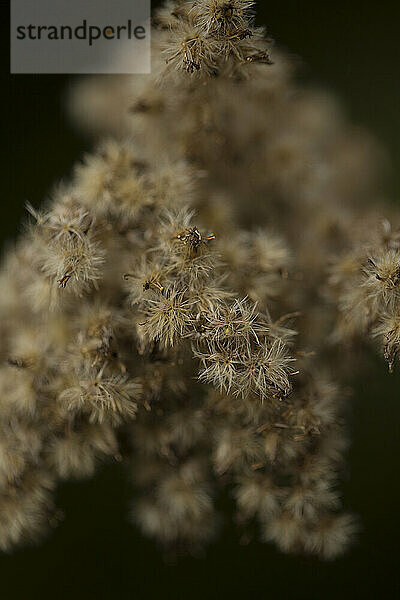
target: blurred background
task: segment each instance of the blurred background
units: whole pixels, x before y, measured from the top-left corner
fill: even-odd
[[[246,546],[240,545],[237,531],[227,522],[221,538],[200,557],[180,559],[176,564],[167,564],[154,544],[142,538],[126,520],[130,491],[122,469],[118,467],[105,467],[94,481],[64,485],[59,491],[58,503],[65,514],[65,521],[42,546],[18,551],[13,556],[0,556],[1,597],[7,600],[66,599],[152,599],[173,600],[212,599],[217,597],[322,600],[382,598],[390,600],[400,597],[398,552],[400,499],[398,478],[399,462],[400,374],[388,375],[386,365],[377,357],[371,355],[368,375],[357,382],[349,422],[352,444],[348,454],[348,468],[342,488],[345,506],[360,516],[361,532],[357,542],[346,556],[332,563],[281,555],[271,546],[253,542]],[[369,129],[381,143],[388,156],[388,168],[381,192],[394,201],[400,202],[400,41],[399,36],[400,4],[392,2],[333,2],[285,0],[286,2],[258,3],[258,23],[267,25],[269,33],[280,45],[299,58],[301,80],[307,85],[315,85],[331,91],[339,98],[353,121]],[[69,124],[63,105],[64,93],[69,81],[65,76],[9,75],[9,20],[6,14],[1,23],[4,47],[0,103],[5,137],[1,164],[3,191],[1,203],[0,240],[3,248],[15,238],[23,218],[25,200],[37,206],[59,179],[67,175],[75,161],[92,145]]]

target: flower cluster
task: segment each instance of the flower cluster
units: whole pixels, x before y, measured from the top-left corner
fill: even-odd
[[[5,256],[0,276],[1,354],[0,379],[0,548],[6,550],[38,536],[58,519],[52,496],[58,480],[91,476],[100,460],[124,460],[135,488],[130,517],[143,532],[166,545],[188,549],[204,544],[219,532],[218,495],[224,487],[234,497],[239,527],[256,521],[262,539],[274,542],[283,552],[307,552],[331,559],[345,550],[355,528],[352,516],[342,512],[338,484],[346,441],[342,418],[347,372],[341,359],[348,346],[368,331],[383,341],[384,352],[392,368],[400,343],[400,253],[398,232],[386,222],[372,240],[369,232],[376,227],[374,174],[377,154],[368,136],[349,125],[330,97],[297,87],[290,60],[266,39],[264,30],[255,26],[252,0],[170,0],[154,16],[152,75],[83,81],[71,95],[71,111],[85,129],[109,138],[76,166],[69,181],[56,191],[40,213],[31,207],[28,229]]]
[[[398,224],[393,228],[389,220],[383,220],[380,227],[376,227],[367,239],[363,230],[354,241],[332,265],[330,283],[338,304],[338,318],[334,337],[352,341],[369,335],[376,339],[381,346],[391,372],[400,346],[400,242]],[[396,215],[392,215],[392,222],[397,223]]]

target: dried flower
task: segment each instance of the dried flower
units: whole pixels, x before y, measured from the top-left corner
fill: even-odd
[[[346,442],[343,428],[341,379],[346,379],[345,365],[354,363],[345,343],[370,334],[380,341],[392,369],[400,346],[400,248],[397,211],[386,208],[391,218],[378,227],[375,207],[363,201],[374,197],[375,149],[366,136],[352,129],[327,96],[300,88],[292,76],[292,60],[270,45],[263,30],[254,26],[253,0],[170,0],[156,13],[152,75],[103,80],[95,78],[77,85],[71,110],[92,133],[113,136],[77,165],[67,186],[60,187],[42,211],[27,207],[32,217],[27,231],[6,254],[0,274],[0,392],[0,548],[6,551],[42,534],[54,515],[52,492],[58,480],[91,476],[100,460],[110,457],[126,460],[135,489],[131,517],[144,533],[164,543],[192,548],[210,541],[218,531],[217,494],[223,484],[233,491],[241,525],[255,517],[263,539],[274,542],[283,552],[309,552],[330,559],[344,551],[354,532],[354,520],[342,511],[336,486]]]

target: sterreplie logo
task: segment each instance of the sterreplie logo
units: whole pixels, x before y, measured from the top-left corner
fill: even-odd
[[[150,73],[150,0],[33,0],[11,0],[11,73],[79,73],[83,74],[132,73]]]

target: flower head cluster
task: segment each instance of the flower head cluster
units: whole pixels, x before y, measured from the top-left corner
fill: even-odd
[[[297,87],[290,60],[266,40],[263,30],[255,27],[252,0],[170,0],[154,16],[152,75],[86,81],[79,85],[72,100],[72,111],[90,131],[113,136],[78,163],[70,179],[39,212],[31,208],[28,230],[5,255],[0,276],[0,548],[4,550],[39,536],[58,519],[52,496],[58,480],[91,476],[100,460],[125,460],[131,472],[134,491],[131,517],[144,533],[166,544],[190,549],[211,540],[218,530],[218,494],[223,485],[232,492],[240,525],[255,521],[262,539],[274,542],[283,552],[308,552],[331,558],[343,552],[355,529],[352,517],[342,511],[337,487],[346,440],[343,430],[341,378],[345,378],[344,342],[368,332],[380,339],[391,367],[400,346],[400,251],[398,230],[386,223],[371,241],[370,231],[375,228],[374,147],[367,136],[350,126],[327,96]]]

